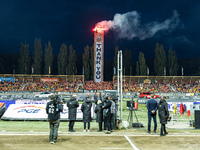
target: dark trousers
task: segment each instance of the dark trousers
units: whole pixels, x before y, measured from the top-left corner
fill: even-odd
[[[56,120],[49,120],[50,129],[49,142],[54,141],[52,142],[56,142],[57,138],[59,125],[60,123],[60,119]]]
[[[74,126],[75,120],[70,120],[69,123],[69,131],[72,131]]]
[[[157,127],[156,114],[148,114],[148,132],[151,132],[151,118],[153,118],[154,124],[154,132],[156,132]]]
[[[84,130],[86,130],[86,126],[87,122],[84,122]],[[88,131],[90,128],[90,122],[88,122]]]
[[[165,134],[166,133],[166,129],[165,124],[161,124],[160,136],[161,135],[163,135],[163,130]]]
[[[105,125],[108,131],[110,131],[111,119],[111,113],[107,113],[106,115],[105,113]]]
[[[111,130],[113,130],[115,129],[115,113],[111,113],[111,126],[110,124]]]
[[[102,122],[99,122],[99,131],[102,131]]]

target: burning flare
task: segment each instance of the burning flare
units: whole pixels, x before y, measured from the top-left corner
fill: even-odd
[[[178,12],[176,10],[173,12],[173,16],[167,19],[160,23],[155,21],[143,24],[141,22],[141,18],[140,14],[136,11],[133,11],[122,14],[116,13],[113,19],[108,21],[106,20],[96,23],[95,28],[92,30],[99,33],[110,30],[114,30],[117,38],[121,39],[125,38],[130,40],[134,38],[138,38],[141,40],[143,40],[151,37],[155,35],[157,32],[162,31],[169,31],[169,32],[176,28],[180,21]]]
[[[114,22],[112,21],[102,21],[96,24],[94,29],[92,30],[99,33],[106,31],[107,31],[112,28],[112,27],[114,24]]]

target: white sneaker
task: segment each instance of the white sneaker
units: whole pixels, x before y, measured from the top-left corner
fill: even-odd
[[[86,130],[83,130],[83,132],[86,132]]]
[[[87,132],[90,132],[90,130],[87,130]]]

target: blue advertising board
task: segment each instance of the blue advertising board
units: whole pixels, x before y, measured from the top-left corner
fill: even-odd
[[[0,82],[6,81],[10,81],[14,82],[16,80],[14,78],[10,77],[0,77]]]
[[[10,104],[15,104],[15,100],[0,100],[0,103],[5,103],[6,107],[6,110],[8,108]]]

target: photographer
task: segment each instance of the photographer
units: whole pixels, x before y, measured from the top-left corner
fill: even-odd
[[[170,117],[168,109],[168,105],[166,101],[167,101],[167,98],[165,97],[162,98],[164,99],[161,99],[158,105],[159,115],[161,125],[160,136],[165,136],[165,135],[169,133],[166,131],[165,123],[166,125],[167,123],[168,118],[170,118]],[[164,130],[164,134],[163,132]]]
[[[55,144],[57,140],[57,135],[60,122],[60,112],[64,111],[63,110],[63,107],[62,102],[58,96],[55,96],[51,95],[50,98],[51,101],[47,103],[46,108],[46,112],[48,115],[48,117],[50,128],[49,142],[52,144]]]

